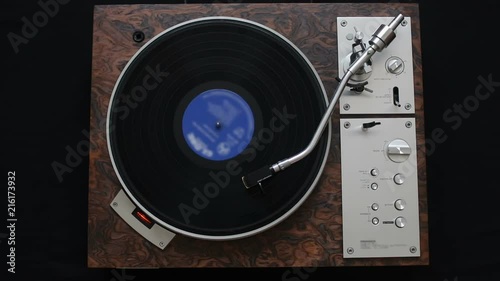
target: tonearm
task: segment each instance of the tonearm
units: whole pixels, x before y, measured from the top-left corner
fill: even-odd
[[[380,52],[390,44],[396,36],[395,31],[405,17],[399,13],[388,25],[383,24],[374,32],[370,40],[368,41],[369,45],[357,58],[349,67],[339,82],[332,98],[308,146],[299,153],[269,166],[265,166],[247,174],[241,178],[243,183],[247,189],[257,185],[261,186],[261,182],[271,177],[277,173],[284,170],[293,164],[303,159],[313,151],[329,121],[334,109],[336,103],[351,77],[362,67],[367,63],[376,52]]]

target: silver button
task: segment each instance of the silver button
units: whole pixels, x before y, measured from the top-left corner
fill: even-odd
[[[373,211],[377,211],[379,209],[379,205],[377,203],[373,203],[371,206],[371,208]]]
[[[375,218],[372,218],[372,222],[374,225],[378,225],[379,223],[379,219],[377,217],[373,217]]]
[[[375,168],[371,170],[370,173],[372,176],[378,176],[379,174],[379,173],[378,169]]]
[[[405,208],[406,204],[405,200],[401,199],[399,199],[395,201],[394,205],[397,210],[403,210]]]
[[[376,183],[372,183],[370,186],[372,190],[377,190],[378,188],[378,184]]]
[[[403,184],[405,180],[405,176],[402,174],[399,173],[395,175],[393,179],[396,184],[399,185]]]
[[[397,217],[395,221],[395,225],[399,228],[402,228],[406,226],[406,219],[403,217]]]

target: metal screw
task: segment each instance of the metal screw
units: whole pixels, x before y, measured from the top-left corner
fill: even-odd
[[[411,128],[412,126],[412,122],[408,121],[405,123],[405,125],[407,128]]]
[[[406,105],[405,103],[405,108],[406,110],[410,110],[412,107],[412,105],[408,103]]]
[[[145,38],[145,34],[141,31],[135,31],[132,36],[133,41],[138,43],[142,42]]]
[[[165,245],[164,242],[160,241],[159,244],[160,247],[163,247]]]
[[[348,255],[349,254],[353,254],[354,253],[354,249],[351,247],[350,246],[347,250]]]
[[[344,124],[344,128],[348,129],[348,127],[349,129],[351,125],[350,122],[346,121]]]
[[[401,26],[405,26],[409,23],[408,22],[407,20],[403,20],[401,23]]]
[[[346,20],[342,20],[340,23],[341,26],[343,27],[347,26],[347,21]]]
[[[343,109],[347,111],[350,109],[350,104],[347,103],[343,105]]]
[[[417,249],[415,246],[411,246],[413,247],[410,247],[410,252],[412,253],[416,253]]]
[[[112,206],[117,207],[118,205],[118,203],[117,202],[113,202],[112,205]]]

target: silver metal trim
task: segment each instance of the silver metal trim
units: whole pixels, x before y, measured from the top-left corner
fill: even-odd
[[[123,190],[120,190],[117,194],[112,201],[110,205],[119,216],[131,227],[142,236],[160,249],[164,249],[170,242],[175,236],[175,233],[171,232],[155,223],[150,229],[145,226],[136,218],[131,213],[137,208]]]

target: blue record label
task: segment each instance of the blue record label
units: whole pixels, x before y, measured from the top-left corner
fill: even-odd
[[[204,158],[215,161],[220,161],[232,158],[241,153],[248,145],[251,141],[254,131],[254,115],[248,103],[239,95],[229,90],[223,89],[212,89],[203,92],[194,98],[187,107],[183,115],[182,122],[183,135],[186,142],[191,149],[198,155]]]

